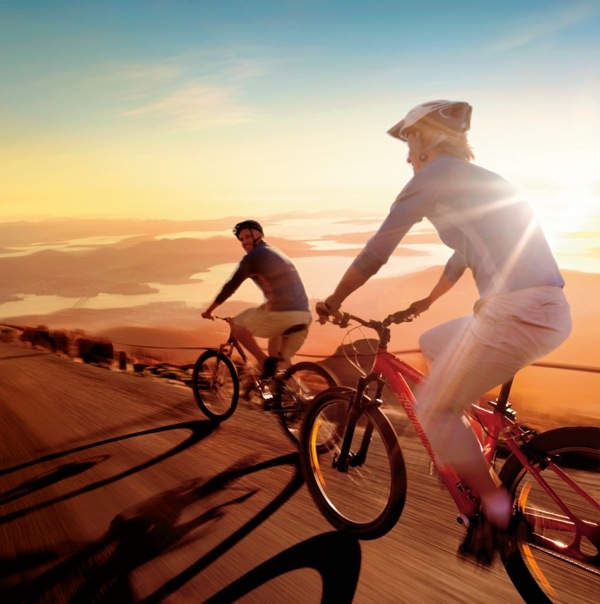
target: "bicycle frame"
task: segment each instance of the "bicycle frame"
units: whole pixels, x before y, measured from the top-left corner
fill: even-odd
[[[231,331],[230,327],[230,333],[227,341],[219,345],[218,351],[224,354],[231,359],[234,351],[238,353],[242,359],[244,365],[246,366],[248,363],[248,358],[244,350],[236,338]],[[228,320],[221,317],[216,317],[218,318],[228,322]]]
[[[478,534],[481,510],[479,496],[452,466],[437,458],[425,428],[426,424],[418,399],[420,388],[427,378],[425,374],[388,350],[392,334],[390,325],[412,321],[417,315],[412,308],[394,313],[381,320],[366,320],[346,312],[339,313],[317,307],[322,324],[329,320],[347,332],[342,349],[348,360],[361,374],[353,388],[339,387],[320,393],[304,418],[300,451],[300,463],[310,493],[321,512],[334,528],[354,534],[359,538],[374,539],[386,535],[400,518],[406,501],[408,468],[389,411],[397,415],[402,409],[457,509],[456,521],[469,529],[464,542],[479,548]],[[581,578],[581,593],[596,594],[595,580],[600,576],[598,553],[600,546],[600,503],[597,499],[600,431],[597,427],[565,426],[539,433],[518,422],[508,400],[513,379],[502,385],[496,399],[468,406],[464,413],[481,445],[482,453],[494,478],[504,485],[513,503],[511,519],[498,550],[510,578],[526,601],[551,602],[558,593],[570,593],[577,579]],[[375,330],[377,337],[376,349],[371,349],[370,368],[358,358],[364,355],[349,336],[356,328],[362,335],[362,328]],[[461,549],[459,553],[479,554],[479,550]],[[497,453],[500,458],[497,477],[494,473]],[[555,569],[557,564],[571,565],[569,570]]]
[[[217,350],[233,361],[233,356],[234,350],[239,355],[242,361],[243,368],[251,377],[253,384],[252,388],[256,390],[265,403],[271,403],[279,399],[281,392],[282,384],[277,375],[264,380],[250,370],[250,365],[248,355],[231,330],[230,319],[215,315],[215,318],[219,319],[228,323],[230,330],[228,339],[220,345]],[[285,411],[292,411],[292,409],[288,406]],[[271,409],[272,412],[280,412],[275,409]],[[237,366],[239,376],[239,369]]]
[[[400,404],[432,462],[441,479],[454,501],[459,511],[459,522],[468,524],[468,518],[473,516],[477,511],[478,503],[463,486],[456,472],[451,466],[438,464],[430,442],[422,427],[416,412],[417,402],[407,380],[407,378],[419,385],[425,377],[423,373],[389,352],[385,346],[380,346],[376,352],[374,364],[370,375],[363,379],[365,385],[362,391],[372,381],[377,381],[376,401],[381,401],[383,387],[387,384],[394,396]],[[490,459],[495,451],[495,447],[488,447]]]
[[[512,380],[503,385],[496,401],[490,403],[494,410],[486,409],[476,404],[472,405],[467,415],[481,442],[483,453],[488,463],[492,466],[496,454],[498,439],[502,435],[508,448],[531,474],[565,514],[565,518],[553,517],[535,517],[538,524],[542,521],[545,528],[573,533],[572,514],[568,507],[546,482],[531,458],[535,458],[539,466],[552,464],[554,472],[569,483],[574,489],[592,505],[598,507],[597,502],[577,485],[571,482],[565,474],[548,459],[543,459],[534,452],[528,450],[529,456],[524,453],[521,447],[531,439],[531,433],[516,424],[516,413],[510,409],[508,397],[512,384]],[[371,373],[359,379],[355,400],[361,401],[369,384],[376,383],[374,404],[382,405],[382,390],[386,384],[403,409],[438,473],[458,509],[457,521],[468,527],[469,521],[478,511],[479,503],[462,483],[457,473],[451,466],[438,464],[430,442],[422,427],[416,412],[417,401],[406,379],[420,385],[426,376],[420,371],[388,351],[385,344],[378,347]],[[574,557],[578,557],[577,536],[586,535],[589,539],[596,528],[582,524],[578,522],[572,543],[567,546],[560,546],[540,535],[536,537],[536,544],[554,551],[561,551]],[[371,434],[367,430],[360,450],[350,462],[357,465],[363,463]],[[348,430],[339,457],[340,464],[347,463],[352,434]],[[357,417],[360,413],[360,405],[353,405]],[[350,417],[349,426],[357,420]]]

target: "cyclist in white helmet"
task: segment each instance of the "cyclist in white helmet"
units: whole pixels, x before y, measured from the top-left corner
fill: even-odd
[[[263,377],[271,377],[279,364],[282,369],[291,364],[291,358],[301,347],[307,336],[312,317],[306,292],[298,272],[291,260],[282,252],[271,246],[264,239],[264,232],[260,223],[254,220],[245,220],[235,225],[233,232],[240,242],[246,253],[231,278],[224,285],[212,304],[201,314],[204,318],[213,319],[212,313],[232,295],[246,279],[251,278],[261,290],[265,297],[264,303],[257,307],[247,309],[231,320],[232,332],[245,348],[257,359]],[[268,338],[268,355],[263,352],[255,337]]]
[[[570,309],[563,292],[564,281],[544,235],[530,207],[515,188],[500,176],[471,163],[474,156],[467,139],[472,108],[468,103],[439,100],[418,105],[387,132],[408,144],[408,160],[415,174],[399,194],[382,224],[342,277],[333,294],[317,305],[317,311],[335,316],[344,300],[380,269],[412,226],[426,217],[433,224],[443,242],[453,251],[438,281],[426,297],[411,304],[417,314],[424,312],[439,298],[449,291],[467,269],[472,272],[480,298],[475,302],[473,315],[452,320],[422,334],[419,345],[430,363],[428,379],[416,394],[422,423],[439,462],[451,464],[471,490],[481,498],[483,515],[459,549],[460,553],[477,555],[478,541],[492,534],[494,541],[507,529],[512,510],[511,499],[485,461],[478,441],[462,412],[485,393],[511,378],[519,370],[552,351],[566,339],[571,329]],[[493,547],[489,538],[485,547]]]

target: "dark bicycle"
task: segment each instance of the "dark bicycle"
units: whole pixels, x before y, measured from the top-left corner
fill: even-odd
[[[319,392],[338,385],[338,381],[334,375],[322,365],[309,361],[296,363],[268,378],[262,378],[250,363],[246,353],[230,330],[229,338],[216,349],[209,349],[200,355],[195,364],[192,376],[192,388],[196,402],[205,415],[215,421],[221,422],[230,417],[236,409],[240,395],[248,401],[253,394],[258,395],[263,408],[276,415],[285,433],[294,443],[298,443],[301,425],[305,410]],[[230,318],[214,317],[225,321],[229,324]]]

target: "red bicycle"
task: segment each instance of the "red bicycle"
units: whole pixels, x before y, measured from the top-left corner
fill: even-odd
[[[502,561],[511,580],[525,601],[535,603],[572,601],[575,593],[577,602],[597,602],[600,584],[600,427],[563,427],[538,434],[518,422],[508,400],[512,380],[503,385],[497,400],[489,402],[489,409],[474,404],[467,415],[481,441],[484,453],[490,465],[498,464],[497,453],[500,447],[509,454],[498,474],[513,498],[515,512],[525,515],[527,531],[509,537],[510,545],[502,555]],[[403,409],[457,507],[457,521],[467,528],[479,513],[479,501],[461,482],[454,468],[437,464],[432,448],[415,412],[416,401],[408,382],[420,384],[425,375],[387,350],[391,335],[390,324],[410,321],[415,317],[409,309],[389,316],[383,321],[368,320],[346,313],[338,324],[350,333],[362,326],[376,331],[379,342],[371,371],[360,376],[355,388],[336,387],[320,392],[304,415],[300,445],[301,466],[311,495],[323,515],[336,529],[352,533],[361,539],[374,539],[386,534],[397,522],[403,510],[407,486],[405,463],[395,431],[384,413],[383,390],[387,386]]]

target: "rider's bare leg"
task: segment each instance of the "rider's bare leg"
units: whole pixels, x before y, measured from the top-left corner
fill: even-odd
[[[232,322],[231,325],[231,329],[233,334],[247,351],[255,357],[262,372],[262,370],[267,356],[256,340],[254,336],[247,328],[237,325]]]
[[[277,336],[269,339],[268,344],[268,352],[269,356],[277,359],[277,371],[284,371],[292,365],[291,359],[287,357],[281,357],[283,346],[284,340],[282,336]]]
[[[450,417],[446,417],[434,431],[430,441],[435,451],[442,451],[440,462],[449,464],[454,468],[461,479],[481,501],[483,513],[490,522],[502,529],[506,529],[512,514],[512,503],[509,494],[502,485],[495,471],[491,469],[483,455],[480,443],[465,416],[457,417],[453,413]]]
[[[278,363],[278,369],[281,370],[285,370],[289,368],[292,364],[291,360],[289,359],[280,359]]]

